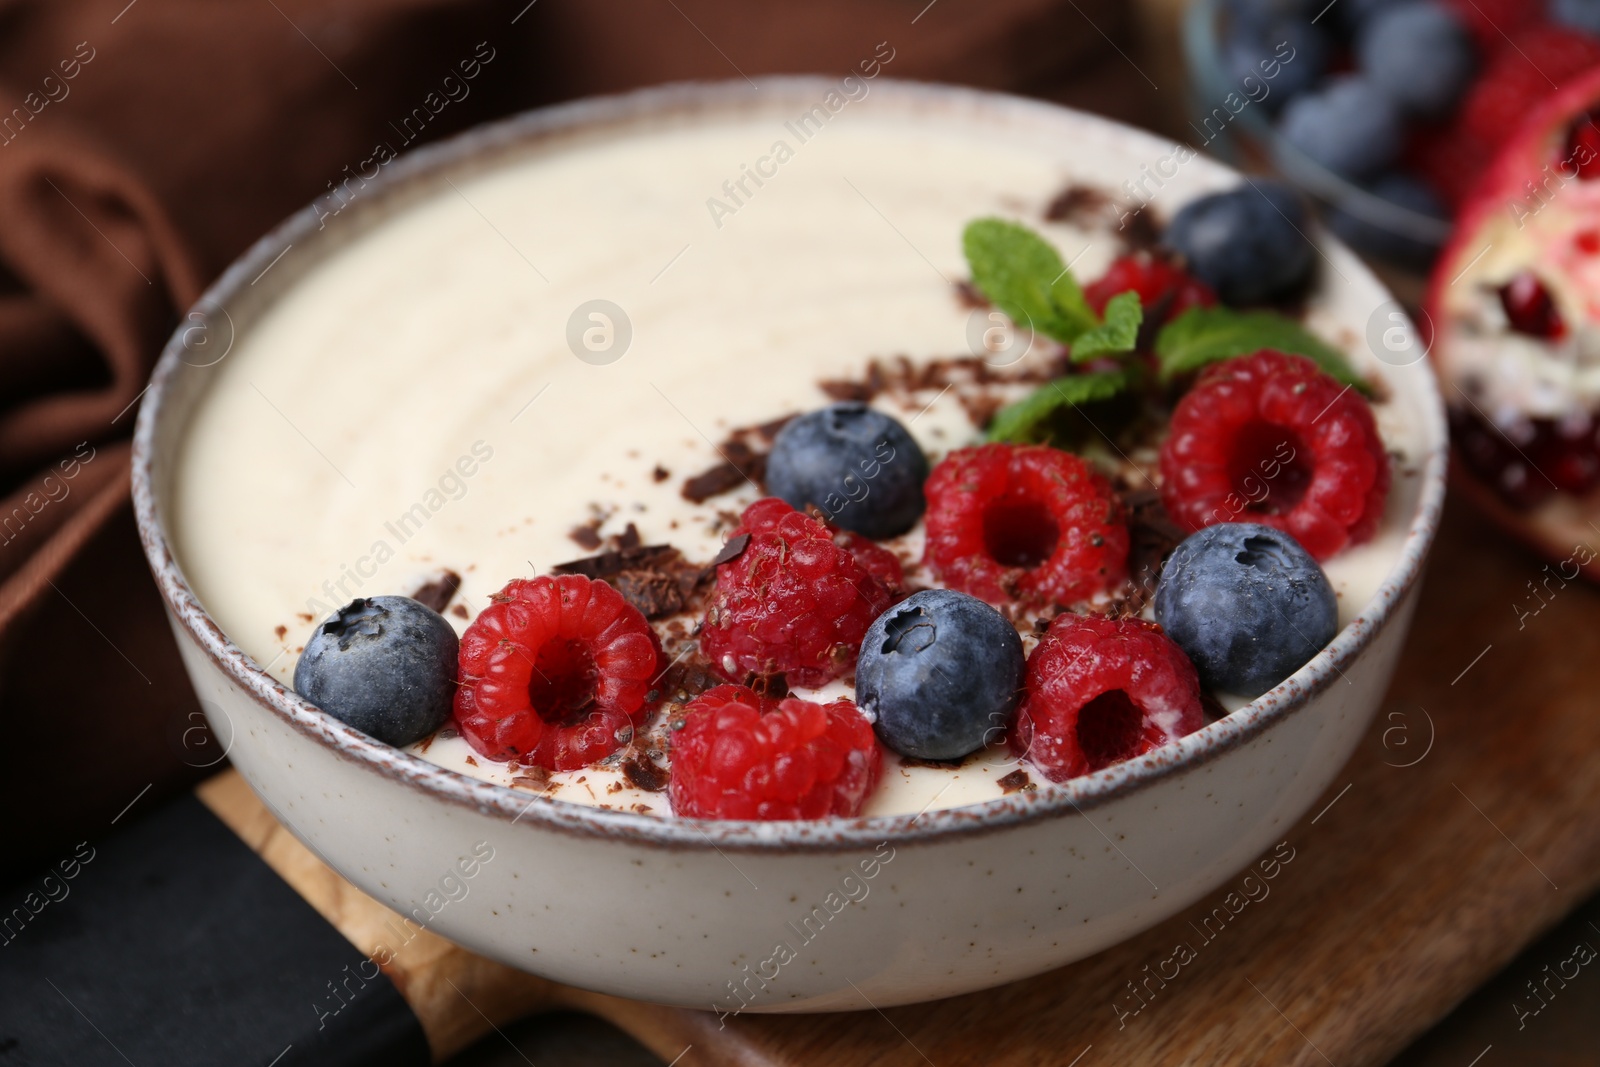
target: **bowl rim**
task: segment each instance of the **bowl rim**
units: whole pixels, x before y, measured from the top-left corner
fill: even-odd
[[[1439,386],[1426,360],[1418,366],[1427,445],[1421,459],[1419,497],[1396,561],[1360,614],[1305,666],[1265,695],[1180,741],[1089,775],[960,807],[906,814],[791,822],[719,821],[609,810],[559,800],[470,777],[377,741],[327,715],[280,683],[230,639],[200,603],[177,560],[164,525],[156,469],[159,440],[187,433],[188,419],[173,427],[163,416],[179,380],[205,368],[185,360],[189,336],[220,310],[234,329],[226,308],[294,243],[314,241],[320,220],[313,201],[262,237],[209,286],[174,332],[157,363],[137,418],[132,453],[132,492],[139,534],[164,602],[177,627],[238,689],[283,723],[325,746],[336,756],[428,796],[513,825],[678,850],[770,853],[851,851],[988,833],[1050,819],[1081,815],[1155,783],[1187,773],[1257,738],[1342,677],[1346,665],[1373,641],[1417,583],[1438,523],[1444,493],[1447,440]],[[507,149],[524,150],[542,139],[672,115],[736,112],[741,105],[768,108],[774,100],[808,102],[839,83],[818,74],[759,78],[759,95],[743,80],[677,83],[560,104],[521,113],[402,154],[367,183],[388,193],[409,191]],[[1051,103],[966,87],[879,78],[873,91],[892,98],[907,112],[929,107],[994,116],[1145,142],[1145,147],[1163,153],[1171,144],[1153,134]],[[345,210],[382,212],[386,194],[351,203]],[[1369,269],[1347,254],[1348,264],[1384,291]],[[1203,165],[1229,172],[1227,165],[1207,158]],[[1323,247],[1338,247],[1338,242],[1323,234]]]

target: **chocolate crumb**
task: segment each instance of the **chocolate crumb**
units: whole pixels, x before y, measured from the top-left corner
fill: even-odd
[[[465,763],[470,766],[476,767],[478,764],[474,756],[469,755],[465,757]]]
[[[732,561],[737,558],[744,552],[751,540],[751,534],[745,533],[736,536],[728,540],[722,547],[709,565],[713,568]]]
[[[542,791],[550,787],[550,774],[548,770],[536,765],[524,769],[526,773],[516,775],[512,779],[512,784],[526,788]]]
[[[746,474],[730,462],[722,462],[686,480],[681,490],[681,495],[692,503],[698,504],[736,488],[746,480]]]
[[[287,635],[287,626],[279,625],[274,628],[274,633],[277,639],[281,641]]]
[[[669,479],[671,475],[669,470],[657,463],[652,472],[652,478],[655,483],[662,483]]]
[[[870,402],[873,398],[873,394],[865,384],[846,380],[825,380],[818,383],[821,390],[834,402]]]
[[[625,550],[639,547],[641,543],[641,538],[638,530],[634,523],[629,522],[623,533],[617,536],[615,540],[615,548],[619,550]]]
[[[1155,248],[1160,244],[1163,229],[1152,208],[1144,207],[1132,214],[1129,218],[1126,226],[1119,230],[1124,244],[1131,250],[1147,250]]]
[[[988,299],[969,281],[963,280],[955,284],[955,292],[958,303],[965,308],[976,310],[990,306]]]
[[[581,547],[592,550],[600,547],[603,542],[598,530],[602,520],[592,519],[587,523],[576,526],[571,529],[568,536]]]
[[[685,561],[677,549],[667,544],[652,545],[630,545],[551,567],[554,574],[579,574],[594,579],[606,580],[649,619],[674,614],[691,606],[697,594],[712,574],[714,570]],[[618,542],[637,539],[637,530],[630,534],[624,534]]]
[[[308,613],[296,613],[297,618],[304,622],[315,622],[315,616]]]
[[[462,619],[470,619],[470,614],[465,605],[459,603],[451,608],[450,614]]]
[[[634,569],[619,572],[611,579],[611,583],[624,598],[649,619],[674,613],[682,609],[685,603],[684,593],[677,580],[667,573],[657,570]]]
[[[669,775],[667,770],[650,760],[636,756],[623,763],[622,770],[626,780],[636,788],[651,792],[659,792],[667,788]]]
[[[1004,794],[1008,795],[1020,791],[1037,789],[1026,772],[1019,768],[996,780],[996,784],[1000,787]]]
[[[460,588],[462,580],[460,575],[452,570],[446,569],[441,572],[438,577],[424,584],[411,594],[411,599],[415,600],[434,611],[442,613]]]
[[[641,814],[649,814],[655,810],[650,806],[642,803],[636,803],[630,808],[633,812]]]
[[[554,574],[579,574],[592,579],[606,579],[625,570],[642,569],[660,569],[677,561],[680,557],[678,550],[669,544],[635,546],[608,551],[595,555],[557,564],[550,569]]]
[[[1100,188],[1074,183],[1068,185],[1049,202],[1044,211],[1044,219],[1055,222],[1072,221],[1083,223],[1092,220],[1094,216],[1106,211],[1111,205],[1109,197]]]

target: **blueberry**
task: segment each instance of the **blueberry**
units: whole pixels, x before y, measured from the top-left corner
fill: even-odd
[[[1308,19],[1316,14],[1315,0],[1223,0],[1222,7],[1229,17],[1230,23],[1236,25],[1242,22],[1259,23],[1275,19],[1288,18]]]
[[[384,742],[398,747],[415,742],[440,727],[450,716],[457,673],[458,635],[440,614],[408,597],[381,596],[355,599],[319,625],[301,655],[294,673],[294,688],[301,696],[336,718]]]
[[[1287,186],[1258,179],[1254,184],[1193,200],[1180,210],[1166,231],[1165,242],[1184,257],[1189,270],[1212,288],[1226,305],[1258,304],[1292,293],[1305,285],[1313,264],[1314,251],[1306,237],[1307,215],[1303,202]]]
[[[1549,17],[1556,23],[1593,35],[1600,35],[1600,0],[1551,0],[1549,7]]]
[[[1279,18],[1259,23],[1241,20],[1231,27],[1223,50],[1232,85],[1270,111],[1277,111],[1292,97],[1311,88],[1325,73],[1332,50],[1328,37],[1315,25],[1300,19]]]
[[[921,759],[954,760],[982,748],[988,740],[1001,737],[1019,700],[1024,672],[1024,649],[1014,626],[992,607],[974,597],[950,590],[934,589],[918,592],[879,616],[865,635],[858,659],[856,681],[858,706],[874,721],[877,734],[888,748],[905,756]]]
[[[841,402],[794,418],[779,431],[766,462],[767,489],[800,511],[813,504],[839,526],[875,540],[902,534],[916,523],[925,509],[923,486],[929,472],[926,456],[904,427],[896,420],[859,402]]]
[[[1411,219],[1386,220],[1376,215],[1359,215],[1338,205],[1328,212],[1327,221],[1329,229],[1357,249],[1369,254],[1424,269],[1430,264],[1439,247],[1448,213],[1436,194],[1419,180],[1406,173],[1392,172],[1382,175],[1366,186],[1367,191],[1396,207],[1440,222],[1439,235],[1432,237]]]
[[[1402,120],[1397,106],[1371,81],[1357,74],[1337,76],[1315,90],[1299,95],[1287,103],[1278,121],[1278,131],[1286,142],[1315,163],[1348,179],[1359,180],[1386,168],[1398,155],[1402,145]],[[1292,174],[1298,161],[1292,158],[1282,161]]]
[[[1255,523],[1223,523],[1204,528],[1184,540],[1164,563],[1155,597],[1155,618],[1191,659],[1205,687],[1254,699],[1288,677],[1333,639],[1338,630],[1336,595],[1318,563],[1287,533]]]
[[[1471,78],[1476,65],[1475,49],[1468,30],[1453,13],[1430,0],[1411,0],[1379,10],[1361,27],[1355,46],[1359,66],[1368,79],[1407,114],[1424,117],[1438,117],[1456,104]]]

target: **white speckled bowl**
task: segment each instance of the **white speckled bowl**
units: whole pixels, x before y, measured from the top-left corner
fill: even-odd
[[[627,997],[720,1010],[814,1011],[882,1006],[958,994],[1040,972],[1086,956],[1145,929],[1207,893],[1282,838],[1348,758],[1378,706],[1402,643],[1442,499],[1445,431],[1436,385],[1425,362],[1397,369],[1355,352],[1382,379],[1424,438],[1423,476],[1410,482],[1404,545],[1377,597],[1306,667],[1258,701],[1172,746],[1081,779],[962,808],[905,816],[806,823],[711,823],[602,810],[539,798],[447,771],[346,728],[280,685],[222,632],[192,591],[166,532],[175,454],[195,407],[206,402],[207,369],[272,298],[250,285],[289,246],[332,240],[308,207],[260,241],[213,286],[164,352],[138,420],[132,478],[140,531],[194,684],[238,769],[291,830],[360,888],[473,950],[552,979]],[[756,94],[744,83],[671,87],[542,110],[474,131],[393,162],[348,210],[366,229],[448,175],[468,173],[533,143],[614,124],[744,109],[797,114],[829,87],[821,78],[765,80]],[[1156,160],[1172,150],[1154,137],[1058,107],[979,91],[878,81],[871,107],[912,121],[971,122],[1135,161]],[[1358,338],[1387,293],[1345,247],[1326,241],[1322,250],[1345,281],[1331,297],[1336,319]],[[1216,188],[1237,180],[1226,168],[1199,158],[1185,165],[1185,181]],[[447,875],[473,849],[493,855],[468,880]],[[275,286],[290,284],[304,252],[276,267]]]

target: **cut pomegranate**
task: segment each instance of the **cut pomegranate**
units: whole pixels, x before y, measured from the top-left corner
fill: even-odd
[[[1600,393],[1581,364],[1600,306],[1594,296],[1600,269],[1600,70],[1590,62],[1550,76],[1562,87],[1552,94],[1549,82],[1522,102],[1481,100],[1502,109],[1515,126],[1464,201],[1451,242],[1437,261],[1424,305],[1424,319],[1431,331],[1430,352],[1451,408],[1454,488],[1544,555],[1600,578],[1600,560],[1573,561],[1573,545],[1587,541],[1600,521]],[[1600,45],[1592,39],[1573,51],[1572,62]]]

